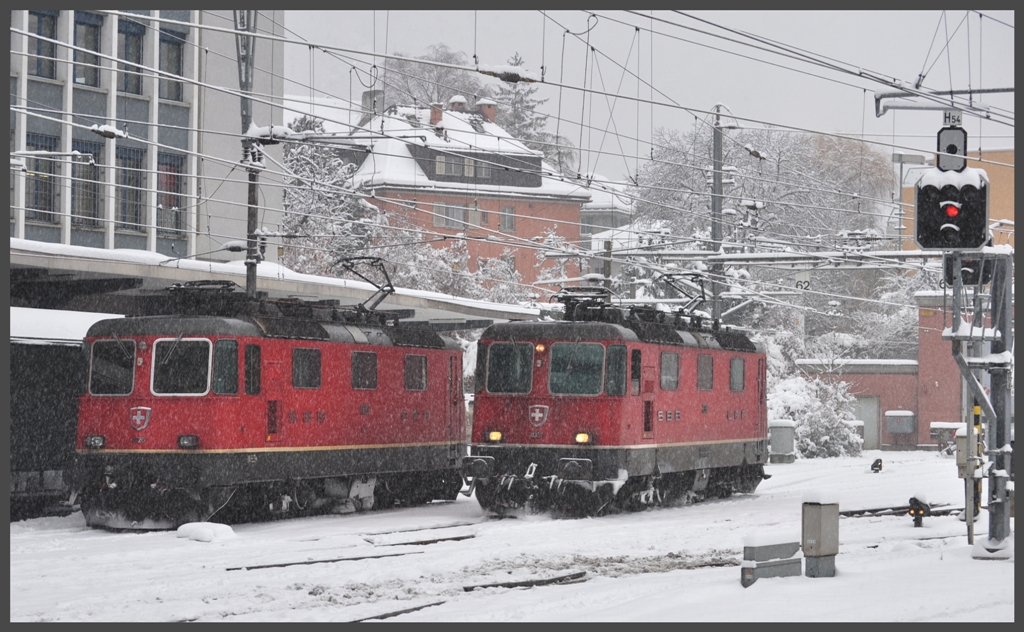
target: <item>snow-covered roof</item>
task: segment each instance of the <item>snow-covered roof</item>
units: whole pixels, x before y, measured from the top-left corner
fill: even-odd
[[[99,313],[29,308],[10,306],[10,333],[12,342],[27,344],[49,344],[65,342],[80,343],[85,336],[89,327],[100,320],[124,317],[119,314]]]
[[[430,125],[430,108],[397,106],[372,118],[366,125],[365,132],[382,133],[382,137],[356,141],[371,147],[371,151],[353,177],[353,184],[374,187],[388,186],[426,188],[436,191],[472,191],[478,194],[500,194],[504,196],[559,197],[588,198],[590,194],[586,188],[560,175],[548,164],[541,162],[543,176],[539,187],[512,186],[481,181],[467,182],[435,181],[427,177],[409,151],[410,145],[463,155],[482,154],[481,159],[486,160],[487,153],[492,155],[541,157],[542,153],[531,149],[477,112],[442,110],[441,120],[436,127]]]
[[[627,184],[619,182],[614,182],[599,174],[593,174],[588,190],[591,195],[591,201],[583,205],[583,210],[613,209],[628,212],[632,211],[632,200],[627,194]]]

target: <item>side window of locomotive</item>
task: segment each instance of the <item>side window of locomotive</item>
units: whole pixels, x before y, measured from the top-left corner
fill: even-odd
[[[533,358],[534,348],[532,343],[493,342],[489,347],[487,357],[487,370],[486,381],[487,391],[491,393],[529,393],[532,389]]]
[[[641,350],[635,349],[631,351],[630,370],[630,382],[631,394],[635,396],[640,394],[641,373],[642,359]]]
[[[745,359],[736,357],[730,360],[730,390],[735,391],[741,391],[745,390],[745,382],[744,378],[745,370]]]
[[[245,347],[245,385],[247,395],[259,395],[261,391],[261,347],[258,345],[250,344]]]
[[[625,395],[626,389],[626,347],[623,345],[610,345],[607,350],[605,376],[605,393],[608,395],[620,396]]]
[[[316,389],[321,387],[321,349],[295,348],[292,354],[292,384],[294,388]]]
[[[366,390],[372,390],[377,388],[377,354],[370,352],[352,352],[352,385],[353,389]]]
[[[89,392],[95,395],[125,395],[133,392],[135,360],[135,344],[134,340],[116,339],[95,341],[92,346],[91,366],[89,384]]]
[[[705,354],[699,354],[697,360],[697,390],[713,390],[713,356]]]
[[[211,342],[206,339],[184,339],[180,337],[176,338],[157,340],[153,346],[152,391],[156,394],[200,395],[209,391],[211,355]]]
[[[662,390],[677,390],[679,379],[679,357],[677,353],[667,352],[662,352],[661,357],[660,386]]]
[[[604,346],[598,343],[576,343],[556,343],[551,346],[549,385],[549,392],[553,394],[596,395],[601,394],[602,386],[604,355]]]
[[[215,342],[214,347],[213,380],[213,393],[218,394],[228,394],[233,395],[238,393],[238,344],[236,340],[223,339]]]
[[[411,391],[425,391],[427,386],[427,357],[423,355],[416,355],[410,354],[405,356],[404,371],[404,385],[406,390]]]

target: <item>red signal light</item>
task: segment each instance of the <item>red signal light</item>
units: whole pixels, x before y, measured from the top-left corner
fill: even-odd
[[[948,218],[954,218],[959,215],[960,209],[956,205],[952,204],[948,204],[943,207],[943,209]]]

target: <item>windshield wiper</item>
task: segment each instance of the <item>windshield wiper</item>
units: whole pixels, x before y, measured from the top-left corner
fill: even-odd
[[[176,339],[170,350],[168,350],[167,354],[161,363],[161,366],[166,365],[170,360],[179,342],[181,341],[183,334],[179,334]]]
[[[134,360],[134,355],[128,351],[126,347],[123,342],[116,333],[113,336],[119,347],[122,351],[130,360]]]

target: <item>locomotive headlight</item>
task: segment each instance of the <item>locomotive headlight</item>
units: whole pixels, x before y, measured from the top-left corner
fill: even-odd
[[[89,449],[102,449],[105,445],[105,437],[102,435],[87,435],[84,440],[84,446]]]
[[[500,431],[490,431],[486,433],[486,438],[488,442],[496,443],[501,441],[503,438],[503,433]]]
[[[545,345],[543,344],[538,343],[535,347],[536,354],[537,353],[543,353],[546,349]]]
[[[178,438],[178,444],[180,448],[187,449],[194,449],[199,447],[199,437],[196,435],[180,435]]]
[[[586,432],[579,432],[575,434],[574,439],[575,443],[580,444],[587,444],[591,443],[593,438],[591,434]]]

